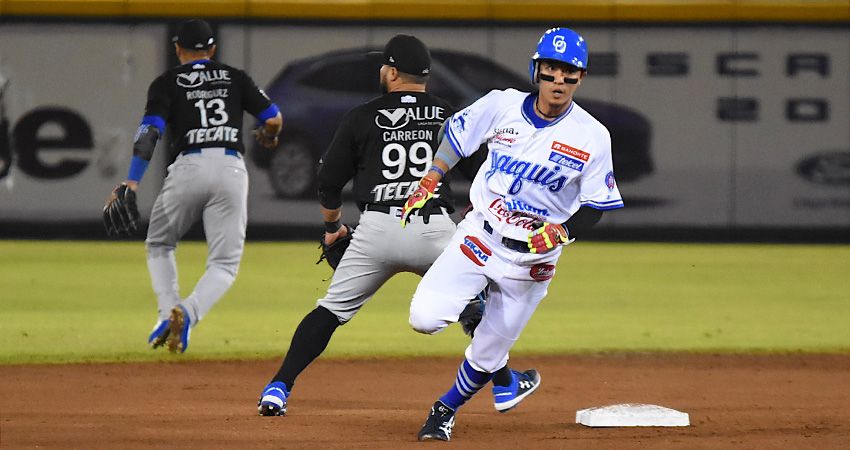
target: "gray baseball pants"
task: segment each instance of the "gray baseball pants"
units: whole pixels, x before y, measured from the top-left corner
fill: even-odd
[[[205,148],[200,153],[182,154],[168,169],[168,175],[152,209],[146,242],[148,267],[153,289],[158,299],[158,315],[160,320],[167,319],[172,308],[179,303],[185,307],[194,326],[221,298],[234,282],[243,252],[247,219],[248,176],[242,157],[225,154],[225,148]],[[198,219],[202,219],[208,247],[206,270],[189,296],[181,301],[179,290],[175,252],[178,241]]]
[[[410,221],[404,229],[395,210],[389,214],[375,211],[365,211],[361,216],[352,240],[334,274],[325,297],[316,303],[334,313],[342,323],[349,321],[386,281],[397,273],[410,272],[423,276],[441,253],[455,232],[456,226],[447,213],[431,215],[426,225],[420,215],[412,215]]]

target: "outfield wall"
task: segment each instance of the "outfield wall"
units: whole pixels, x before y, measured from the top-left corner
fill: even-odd
[[[589,76],[576,98],[614,111],[607,126],[621,131],[620,166],[614,166],[627,208],[607,215],[600,226],[611,230],[689,228],[726,231],[735,229],[850,230],[850,6],[845,2],[694,2],[688,9],[669,2],[575,2],[576,23],[563,18],[557,23],[572,26],[587,38],[591,51]],[[10,173],[0,180],[0,232],[18,223],[57,223],[97,221],[105,194],[126,174],[132,137],[141,115],[148,83],[169,64],[171,15],[188,15],[192,7],[205,6],[218,27],[221,61],[246,68],[261,86],[267,86],[284,67],[297,60],[340,49],[380,46],[396,32],[416,34],[433,48],[476,53],[526,78],[528,57],[542,31],[553,23],[543,17],[557,2],[472,2],[461,12],[454,2],[430,2],[426,9],[418,2],[176,2],[168,8],[139,8],[139,2],[5,1],[0,1],[0,73],[9,81],[2,97],[13,162]],[[311,226],[321,219],[312,198],[277,199],[264,168],[252,167],[249,223],[262,226]],[[162,148],[143,182],[142,207],[147,212],[160,185],[165,163]],[[356,219],[352,205],[348,205],[346,219]],[[520,20],[507,20],[512,10]]]

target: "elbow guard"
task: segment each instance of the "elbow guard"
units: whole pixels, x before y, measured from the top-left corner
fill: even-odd
[[[324,187],[320,186],[318,190],[318,198],[320,203],[324,208],[329,209],[339,209],[342,205],[342,191],[337,189],[331,189]]]
[[[343,186],[336,186],[342,177],[327,172],[327,166],[324,165],[324,157],[319,160],[319,165],[316,172],[318,189],[318,198],[321,205],[327,209],[336,209],[342,207],[342,190]]]
[[[434,157],[434,160],[438,158],[444,161],[447,165],[449,169],[453,168],[460,161],[461,157],[451,146],[451,145],[447,139],[444,139],[440,144]]]
[[[438,146],[436,154],[434,158],[439,158],[445,162],[446,162],[449,169],[453,168],[460,160],[461,156],[452,146],[448,139],[445,138],[446,129],[450,119],[447,119],[442,125],[438,134]]]
[[[148,161],[152,158],[154,150],[161,134],[159,130],[156,126],[142,123],[139,127],[134,138],[133,155]]]

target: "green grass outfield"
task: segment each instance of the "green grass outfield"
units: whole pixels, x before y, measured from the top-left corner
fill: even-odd
[[[628,351],[793,352],[850,352],[850,245],[782,245],[579,243],[566,248],[549,292],[514,349],[516,354]],[[318,251],[313,243],[248,243],[237,282],[226,296],[194,330],[189,351],[180,357],[148,349],[145,340],[155,319],[156,303],[149,284],[143,243],[0,241],[0,364],[21,363],[258,358],[282,356],[299,321],[325,292],[331,272],[325,264],[315,265]],[[405,274],[393,278],[351,322],[337,331],[325,355],[333,357],[361,356],[460,355],[468,341],[456,325],[436,337],[417,334],[407,324],[408,304],[419,277]],[[206,249],[203,243],[182,243],[178,250],[182,294],[187,296],[203,269]]]

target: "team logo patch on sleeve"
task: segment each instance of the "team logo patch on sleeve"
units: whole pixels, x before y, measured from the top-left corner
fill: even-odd
[[[467,122],[467,118],[469,114],[469,110],[465,110],[459,114],[455,114],[452,118],[450,124],[451,128],[458,132],[463,132],[466,130]]]
[[[484,266],[487,261],[492,254],[492,251],[487,247],[476,237],[467,235],[464,239],[464,241],[460,246],[462,253],[470,259],[474,263],[479,266]]]
[[[553,141],[551,148],[553,150],[550,154],[549,160],[563,166],[580,172],[583,170],[585,163],[589,160],[590,154],[584,151],[556,141]]]
[[[531,266],[530,273],[531,278],[537,281],[544,281],[553,278],[555,271],[555,266],[551,264],[542,263]]]
[[[613,190],[616,185],[616,184],[613,171],[609,171],[606,175],[605,179],[606,185],[609,190]]]

